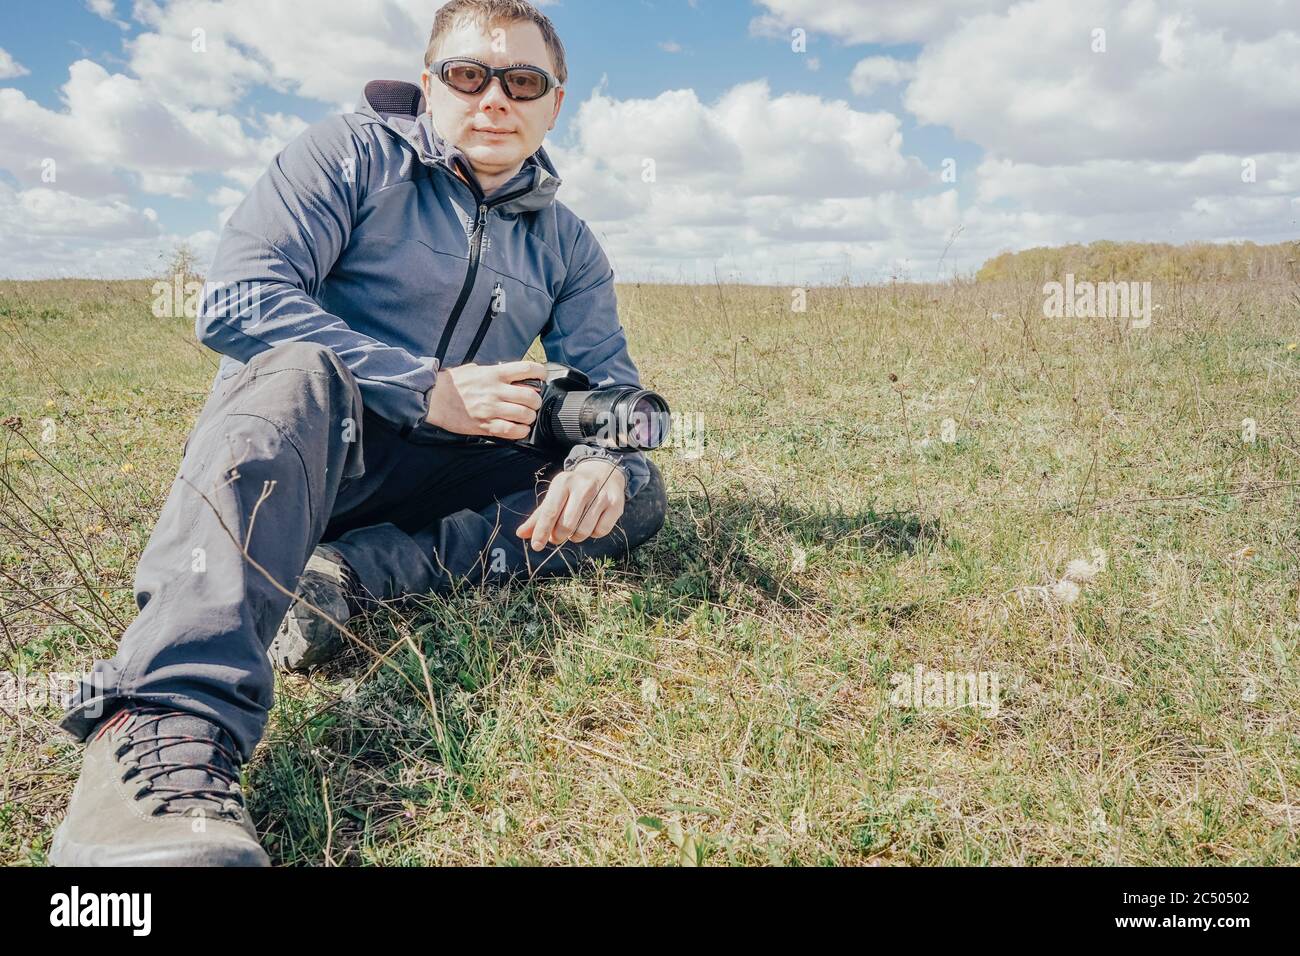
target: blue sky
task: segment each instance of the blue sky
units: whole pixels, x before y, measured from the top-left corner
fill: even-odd
[[[854,96],[847,82],[853,67],[865,55],[876,53],[913,58],[916,44],[847,46],[824,34],[805,35],[805,54],[794,54],[790,35],[759,35],[749,29],[757,10],[745,2],[693,4],[684,0],[605,2],[599,0],[569,0],[546,8],[566,46],[570,72],[568,87],[579,99],[603,81],[608,94],[618,98],[652,98],[665,89],[691,87],[704,100],[714,100],[739,81],[766,78],[774,92],[804,92],[853,101],[857,106],[897,107],[898,91],[889,89],[874,97]],[[6,25],[0,45],[32,72],[4,82],[53,110],[58,108],[70,61],[87,57],[111,68],[123,69],[128,61],[123,46],[143,30],[140,22],[125,20],[125,30],[96,15],[78,0],[54,0],[32,6]],[[957,140],[944,128],[920,128],[913,121],[903,128],[911,149],[937,166],[943,157],[975,158],[979,150]],[[261,88],[254,89],[244,102],[246,113],[286,111],[312,123],[335,111],[332,105]],[[210,226],[211,210],[189,201],[152,197],[147,201],[174,229],[191,231]],[[552,136],[564,141],[573,114],[567,109]],[[219,177],[199,177],[199,183],[215,189]],[[390,78],[411,78],[395,70]],[[667,52],[668,45],[680,46],[680,52]]]
[[[551,142],[566,183],[560,197],[597,227],[628,276],[694,276],[721,265],[745,278],[817,279],[839,269],[862,279],[933,271],[951,240],[946,266],[969,270],[1002,249],[1103,238],[1278,241],[1295,235],[1299,109],[1293,74],[1300,20],[1291,2],[1267,0],[1235,14],[1205,0],[1025,0],[941,0],[921,7],[904,0],[675,0],[620,2],[565,0],[545,7],[569,50],[569,98]],[[348,105],[370,73],[414,79],[435,3],[412,0],[140,0],[57,0],[22,6],[0,34],[0,162],[0,251],[7,252],[3,275],[34,275],[82,268],[107,274],[139,272],[169,243],[184,240],[210,253],[224,216],[272,154],[304,126]],[[675,138],[692,127],[709,129],[745,159],[730,190],[706,150],[659,190],[643,190],[630,176],[639,155],[693,147]],[[214,51],[196,72],[187,57],[191,25],[203,23]],[[718,202],[732,225],[684,227],[689,211]],[[39,161],[66,156],[59,183],[40,180]],[[1110,50],[1089,50],[1094,23],[1109,27]],[[806,33],[806,53],[791,51],[791,30]],[[370,50],[370,68],[347,55],[353,46]],[[956,182],[940,178],[944,160],[955,161]],[[1240,181],[1246,160],[1258,167],[1254,182]],[[1292,71],[1279,95],[1278,68]],[[76,96],[64,92],[76,65]]]

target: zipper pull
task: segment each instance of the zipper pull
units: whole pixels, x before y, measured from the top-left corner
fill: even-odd
[[[479,205],[478,213],[478,217],[476,225],[476,229],[480,231],[482,230],[486,223],[488,211],[489,207],[485,204]]]
[[[499,279],[493,286],[490,307],[490,313],[494,316],[498,314],[502,311],[501,304],[503,299],[504,289]]]

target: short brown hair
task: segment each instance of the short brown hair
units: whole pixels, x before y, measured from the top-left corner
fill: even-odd
[[[562,85],[568,80],[564,48],[550,20],[527,0],[451,0],[437,11],[425,55],[426,68],[432,63],[439,38],[460,21],[465,20],[485,25],[530,21],[537,25],[553,61],[555,76]]]

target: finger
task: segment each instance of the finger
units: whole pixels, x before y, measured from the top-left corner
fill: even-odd
[[[567,483],[557,481],[551,484],[544,501],[536,513],[537,519],[531,534],[531,545],[534,551],[541,550],[551,537],[555,521],[565,505],[568,494]]]
[[[519,361],[502,363],[494,367],[503,382],[511,383],[526,379],[546,379],[546,369],[544,365],[534,361],[521,360]]]
[[[541,408],[542,400],[541,395],[531,387],[511,384],[506,384],[499,397],[504,401],[526,406],[535,410]]]
[[[600,538],[605,536],[613,530],[624,511],[625,503],[620,496],[604,509],[592,533],[592,538]]]
[[[530,430],[529,426],[497,418],[489,420],[484,426],[484,434],[504,439],[519,440],[526,438]]]
[[[587,510],[570,539],[571,542],[579,543],[591,538],[596,527],[608,509],[608,504],[602,497],[598,496]]]
[[[523,405],[509,402],[499,402],[494,408],[493,413],[496,418],[525,425],[530,425],[536,420],[537,414],[534,409]]]
[[[535,509],[516,529],[515,534],[522,538],[527,538],[530,534],[536,519],[537,513]]]
[[[552,533],[552,543],[561,544],[570,539],[589,510],[595,510],[596,490],[592,485],[583,483],[570,491],[566,506]]]

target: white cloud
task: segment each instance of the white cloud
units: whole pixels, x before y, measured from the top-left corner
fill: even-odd
[[[349,108],[370,78],[418,75],[436,4],[423,0],[324,0],[310,4],[240,0],[218,3],[205,0],[135,0],[130,14],[146,28],[127,44],[128,72],[111,73],[90,59],[73,62],[57,108],[48,108],[15,89],[0,89],[0,166],[19,187],[7,195],[6,271],[11,274],[44,267],[57,273],[60,250],[97,274],[130,274],[129,257],[136,254],[146,271],[158,253],[150,242],[174,242],[177,237],[124,239],[103,232],[113,224],[148,223],[143,213],[128,215],[127,197],[134,192],[180,198],[194,198],[196,176],[218,176],[231,183],[212,192],[221,224],[278,150],[307,126],[303,119],[284,113],[260,114],[242,108],[245,96],[256,84]],[[49,222],[69,223],[66,236],[29,245],[15,237],[33,236],[35,227],[18,229],[16,217],[38,213]],[[120,8],[109,0],[88,0],[87,10],[114,23]],[[13,76],[23,69],[0,53],[0,74]],[[98,241],[105,253],[92,264],[86,250]],[[77,218],[84,219],[84,232],[73,240]]]
[[[85,6],[92,13],[124,30],[129,29],[129,24],[116,17],[114,0],[85,0]]]
[[[1128,160],[1092,160],[1076,164],[1046,166],[989,158],[974,172],[978,200],[986,204],[1007,200],[1023,205],[1077,215],[1129,214],[1135,217],[1174,214],[1190,209],[1198,199],[1261,201],[1287,199],[1300,189],[1300,158],[1282,152],[1251,157],[1255,165],[1255,182],[1243,181],[1242,158],[1210,153],[1186,162],[1159,162]]]
[[[1237,4],[1208,0],[950,0],[921,4],[903,0],[759,0],[766,12],[750,25],[754,32],[786,38],[795,27],[842,44],[920,43],[915,61],[874,54],[860,61],[849,78],[851,90],[866,97],[887,86],[904,85],[903,105],[923,124],[930,124],[985,151],[976,169],[953,185],[962,232],[952,256],[972,264],[996,250],[1106,238],[1181,241],[1255,236],[1265,241],[1295,234],[1300,174],[1300,89],[1293,76],[1300,57],[1300,20],[1292,0]],[[898,259],[912,258],[913,237],[895,234],[887,238]],[[1106,30],[1106,53],[1092,53],[1093,29]],[[1242,182],[1242,160],[1256,162],[1256,182]]]
[[[1050,230],[1036,230],[1033,238],[1010,227],[1006,235],[1011,248],[1103,239],[1179,242],[1196,241],[1225,241],[1248,238],[1270,243],[1294,237],[1300,206],[1300,157],[1279,152],[1256,157],[1256,182],[1243,182],[1240,157],[1208,154],[1187,162],[1161,162],[1130,160],[1092,160],[1072,165],[1037,165],[987,158],[973,174],[976,201],[966,212],[976,223],[983,212],[998,217],[1006,209],[1023,226],[1032,222],[1025,213],[1031,209]]]
[[[131,42],[131,68],[162,101],[183,105],[196,105],[224,109],[234,106],[253,85],[270,83],[272,74],[264,65],[244,55],[219,34],[203,38],[202,50],[193,49],[195,38],[144,32]]]
[[[184,110],[156,100],[139,80],[120,74],[111,74],[90,60],[78,60],[69,68],[69,78],[62,89],[65,110],[49,110],[14,89],[0,89],[0,167],[10,170],[23,185],[50,184],[46,171],[52,162],[57,188],[85,196],[119,195],[127,189],[127,175],[144,191],[167,195],[189,195],[185,179],[198,172],[213,172],[235,177],[243,173],[255,176],[286,140],[281,137],[302,123],[278,114],[267,118],[267,135],[258,138],[248,135],[238,118],[211,110]]]
[[[889,113],[856,111],[845,102],[804,94],[773,95],[765,81],[735,86],[713,103],[702,102],[692,90],[667,91],[652,99],[616,100],[598,89],[578,107],[567,141],[550,148],[565,182],[560,197],[602,234],[622,277],[683,269],[711,270],[714,259],[745,265],[743,271],[818,268],[856,254],[860,266],[880,266],[903,245],[927,246],[957,224],[956,193],[908,198],[902,192],[935,181],[918,160],[904,154],[899,119]],[[897,234],[912,237],[901,245],[886,241]]]
[[[187,242],[203,263],[209,261],[216,248],[217,233],[207,230],[183,236],[162,231],[151,210],[137,210],[120,203],[95,201],[43,189],[16,192],[0,184],[0,276],[17,279],[62,277],[127,278],[162,275],[178,243]]]
[[[138,181],[140,189],[146,193],[177,198],[190,198],[193,193],[193,183],[187,175],[150,171],[143,171],[138,174]]]
[[[218,228],[223,226],[233,213],[246,194],[246,190],[237,189],[229,187],[222,187],[208,196],[208,202],[221,208],[217,217]]]
[[[582,104],[571,94],[568,136],[550,148],[565,182],[560,198],[591,222],[623,277],[711,279],[714,272],[787,282],[899,274],[933,279],[948,245],[943,267],[972,268],[1001,249],[1107,238],[1173,240],[1292,237],[1300,212],[1300,87],[1292,78],[1300,55],[1300,23],[1293,0],[1228,5],[1216,0],[800,0],[761,0],[751,31],[787,39],[797,26],[810,34],[805,67],[826,70],[830,55],[812,44],[917,44],[920,52],[865,50],[846,81],[858,98],[899,86],[903,106],[963,156],[957,183],[940,182],[932,144],[924,164],[906,149],[903,117],[830,96],[773,92],[764,81],[742,82],[707,103],[691,89],[667,90],[651,98],[619,100],[598,89]],[[277,150],[307,125],[296,115],[249,110],[249,94],[258,86],[347,109],[373,77],[416,78],[436,4],[430,0],[134,0],[130,13],[145,29],[125,46],[128,63],[115,74],[88,60],[73,62],[58,105],[49,109],[14,88],[0,89],[0,172],[0,268],[11,274],[133,274],[148,273],[178,240],[146,207],[150,195],[184,198],[209,208],[219,229]],[[112,22],[129,5],[87,0],[87,9]],[[215,228],[188,237],[204,258],[216,243]],[[1106,29],[1107,52],[1092,53],[1092,29]],[[0,50],[0,78],[24,70]],[[1255,182],[1242,182],[1242,160],[1255,162]],[[665,53],[687,52],[675,39],[663,41]]]
[[[46,187],[16,190],[0,182],[0,274],[7,278],[35,278],[56,276],[129,277],[160,271],[172,249],[182,237],[164,233],[152,208],[138,209],[115,199],[90,199]],[[200,233],[187,238],[191,245],[209,255],[214,247],[215,233]]]
[[[1237,33],[1230,15],[1201,3],[1188,8],[1165,0],[1126,3],[1119,0],[1026,0],[1003,14],[990,14],[969,20],[922,50],[903,102],[922,122],[940,125],[998,155],[1035,163],[1066,163],[1103,158],[1189,159],[1206,152],[1241,154],[1300,147],[1300,85],[1295,80],[1300,53],[1300,35],[1290,29],[1262,36],[1258,19],[1249,37]],[[1105,29],[1106,52],[1093,52],[1093,29]]]
[[[910,61],[906,61],[884,56],[874,56],[862,60],[856,64],[850,76],[850,87],[857,95],[868,96],[881,87],[897,85],[912,78],[915,74],[914,64]]]
[[[163,3],[136,3],[136,15],[150,28],[130,43],[130,69],[162,97],[172,102],[226,108],[237,102],[252,85],[264,84],[281,91],[340,106],[357,102],[366,81],[378,78],[417,80],[437,3],[426,0],[315,0],[310,4],[246,0],[173,0]]]
[[[622,190],[641,191],[641,187],[683,183],[736,198],[757,195],[779,195],[794,199],[827,196],[852,196],[919,184],[926,175],[919,162],[903,155],[899,118],[887,112],[858,112],[842,100],[825,100],[809,94],[772,95],[765,80],[736,85],[713,104],[702,103],[692,90],[668,91],[653,99],[614,100],[598,90],[577,109],[568,146],[575,142],[580,163],[593,163],[595,176],[608,177]],[[642,182],[647,160],[654,161],[655,184]]]
[[[28,237],[65,236],[106,239],[127,239],[154,236],[159,232],[155,216],[148,210],[137,210],[118,200],[92,200],[49,188],[36,188],[19,191],[0,185],[0,222],[6,235],[24,235]]]
[[[11,54],[2,48],[0,48],[0,79],[6,79],[19,77],[31,73],[28,69],[14,59]]]
[[[234,206],[280,148],[307,125],[300,118],[281,113],[250,115],[251,132],[239,118],[210,109],[192,109],[158,100],[140,79],[111,73],[91,60],[73,62],[62,90],[62,109],[50,110],[13,88],[0,89],[0,166],[19,188],[5,187],[0,197],[0,223],[4,238],[0,245],[0,269],[8,276],[73,275],[130,276],[150,273],[181,237],[166,233],[151,209],[137,209],[127,203],[131,191],[184,199],[195,198],[195,176],[220,176],[233,184],[221,191],[225,208]],[[215,249],[215,233],[202,232],[191,243],[206,257]]]
[[[751,31],[763,35],[788,37],[793,28],[824,34],[845,44],[868,43],[903,43],[927,40],[946,33],[962,18],[1007,8],[1015,0],[929,0],[923,3],[911,0],[809,0],[758,0],[769,11],[751,22]]]

